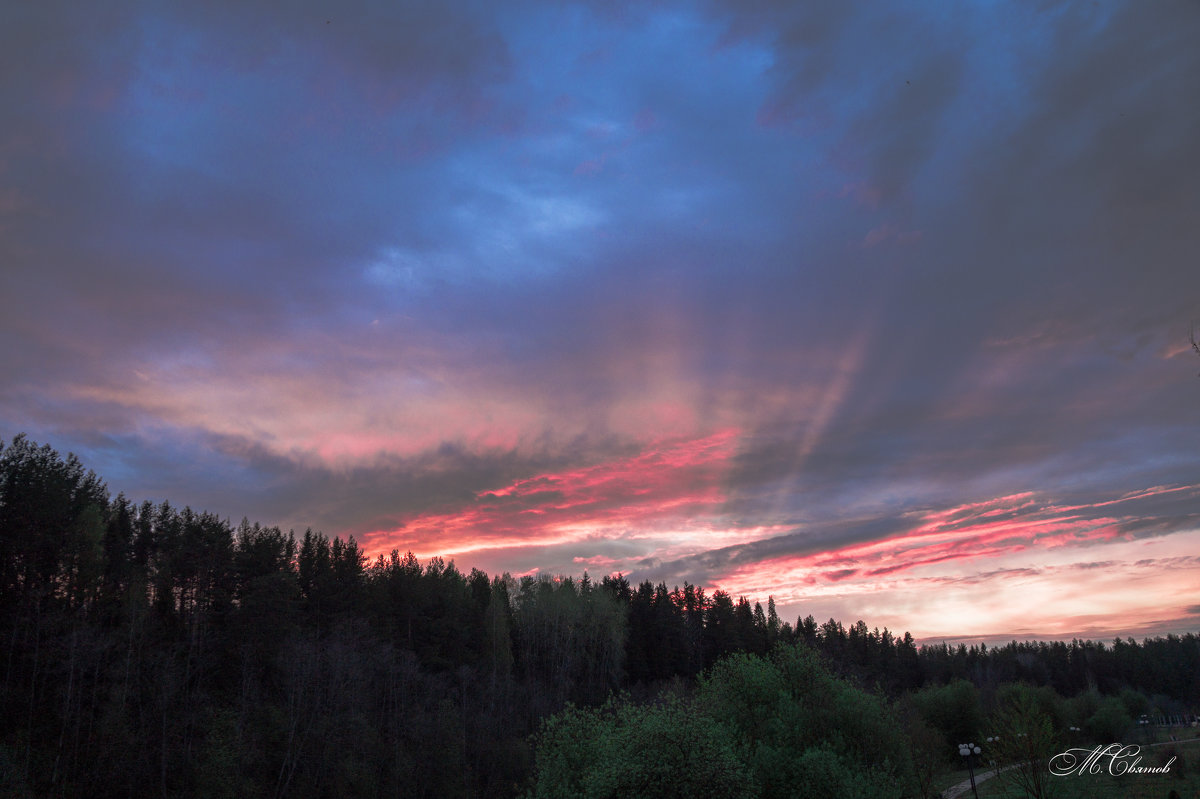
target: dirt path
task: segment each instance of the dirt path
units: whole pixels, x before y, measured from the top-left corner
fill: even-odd
[[[971,790],[971,785],[970,778],[943,791],[942,795],[943,799],[955,799]],[[976,786],[996,776],[998,772],[988,768],[987,771],[977,772],[975,776],[975,782]],[[999,770],[1001,773],[1017,767],[1015,765],[1011,765]]]

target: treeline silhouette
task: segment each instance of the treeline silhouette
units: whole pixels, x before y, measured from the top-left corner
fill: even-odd
[[[1200,640],[1193,634],[1143,640],[1010,643],[1004,647],[917,645],[911,635],[802,617],[792,625],[759,604],[686,584],[681,588],[605,575],[601,580],[465,574],[437,557],[422,565],[409,553],[367,558],[354,541],[310,531],[299,535],[245,521],[236,526],[212,513],[111,497],[104,483],[77,460],[20,436],[0,448],[0,639],[5,647],[0,712],[0,795],[123,797],[515,796],[528,787],[534,764],[533,737],[544,721],[568,706],[598,707],[615,694],[649,702],[668,684],[683,692],[731,655],[762,656],[798,648],[815,653],[837,677],[888,700],[966,681],[984,696],[1018,680],[1070,697],[1137,692],[1161,712],[1182,712],[1200,703]]]

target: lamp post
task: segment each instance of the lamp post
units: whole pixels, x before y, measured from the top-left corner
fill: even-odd
[[[989,760],[994,772],[993,776],[998,777],[1000,770],[1000,764],[998,759],[996,749],[1001,736],[990,736],[985,740],[988,745]]]
[[[978,799],[978,795],[973,768],[973,757],[978,755],[981,751],[980,747],[972,743],[959,744],[959,754],[966,759],[969,771],[971,788],[976,799]]]

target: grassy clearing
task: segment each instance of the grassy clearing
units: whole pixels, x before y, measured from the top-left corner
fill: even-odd
[[[966,768],[959,770],[942,772],[935,776],[933,782],[933,786],[935,790],[942,792],[968,779],[970,774]]]
[[[1200,743],[1190,739],[1175,746],[1169,745],[1142,749],[1140,767],[1155,767],[1165,765],[1172,755],[1176,757],[1169,772],[1164,774],[1132,774],[1113,776],[1103,769],[1097,774],[1074,774],[1054,778],[1052,784],[1054,799],[1167,799],[1173,789],[1183,799],[1200,799]],[[980,799],[1023,799],[1026,795],[1022,790],[1008,783],[1003,775],[978,785]],[[971,797],[969,792],[963,796]]]

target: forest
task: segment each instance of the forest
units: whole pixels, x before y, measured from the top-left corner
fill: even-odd
[[[1142,640],[1013,642],[997,647],[916,643],[910,634],[809,617],[783,621],[774,607],[691,585],[634,584],[620,575],[541,578],[466,572],[436,557],[425,563],[396,551],[369,559],[353,539],[229,521],[214,513],[111,496],[105,483],[78,460],[21,436],[0,445],[0,635],[5,646],[0,709],[0,797],[207,797],[896,796],[932,796],[932,773],[957,759],[956,744],[1019,727],[1048,752],[1073,733],[1095,741],[1121,740],[1139,721],[1189,718],[1200,705],[1200,637],[1191,633]]]

